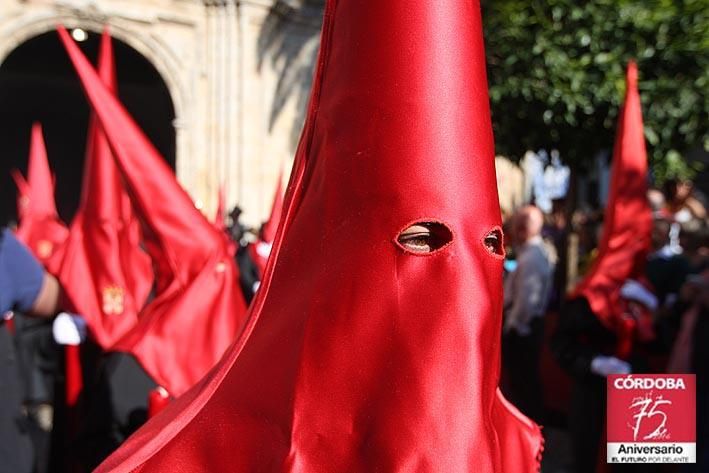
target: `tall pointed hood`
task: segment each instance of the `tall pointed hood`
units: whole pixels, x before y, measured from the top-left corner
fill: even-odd
[[[249,255],[256,266],[260,277],[263,277],[268,259],[270,255],[275,237],[283,212],[283,195],[282,182],[283,178],[282,173],[279,176],[273,200],[270,214],[268,219],[263,225],[259,234],[259,238],[255,243],[248,245]]]
[[[156,296],[141,313],[138,324],[114,345],[114,349],[132,353],[156,382],[164,387],[174,396],[180,395],[199,380],[218,360],[242,328],[246,311],[245,304],[238,288],[238,272],[225,238],[195,207],[191,199],[178,183],[169,167],[117,99],[103,84],[87,60],[64,28],[59,27],[59,34],[78,73],[90,104],[105,134],[134,206],[145,227],[145,243],[154,265],[156,276]]]
[[[284,215],[246,331],[209,377],[136,434],[97,471],[280,471],[303,472],[380,471],[503,471],[503,447],[526,453],[519,441],[502,447],[500,438],[515,439],[503,430],[520,426],[496,393],[499,374],[502,283],[500,224],[479,5],[471,0],[328,0],[322,42],[308,115],[285,200]],[[536,466],[536,450],[521,463],[504,471],[532,471]],[[416,223],[427,223],[419,233],[402,232]],[[539,445],[539,430],[530,437]]]
[[[48,271],[55,274],[61,262],[62,246],[68,234],[65,224],[59,219],[54,198],[55,185],[49,166],[41,125],[37,122],[32,126],[28,170],[28,203],[17,231],[18,238],[26,244],[43,264]]]
[[[30,198],[32,202],[32,212],[39,215],[56,217],[58,215],[54,198],[55,182],[50,169],[47,154],[41,123],[35,122],[31,131],[31,139],[28,166],[28,183],[30,186]]]
[[[17,189],[17,211],[18,221],[21,221],[29,204],[29,196],[30,190],[29,185],[22,174],[18,169],[11,169],[11,175],[12,177]]]
[[[615,330],[618,317],[620,290],[627,278],[640,278],[644,272],[644,263],[650,248],[652,216],[647,199],[647,158],[644,138],[641,105],[637,85],[637,65],[632,61],[627,68],[625,101],[620,115],[613,156],[609,197],[606,209],[602,236],[597,258],[590,271],[574,290],[571,297],[583,296],[587,299],[592,310],[607,327]]]
[[[144,305],[151,288],[153,279],[150,258],[140,247],[139,223],[133,214],[127,194],[121,183],[120,176],[105,136],[94,114],[90,118],[82,195],[80,207],[71,225],[61,269],[58,275],[67,299],[73,310],[85,318],[92,336],[102,348],[109,349],[137,323],[139,312]],[[110,34],[107,27],[102,35],[98,64],[99,77],[109,91],[115,95],[117,81]]]
[[[223,185],[219,187],[218,195],[217,208],[215,213],[214,222],[213,222],[215,226],[219,231],[224,232],[226,228],[225,217],[225,198]]]
[[[283,208],[283,190],[282,185],[283,177],[282,172],[279,175],[270,213],[269,218],[264,224],[261,233],[261,237],[265,242],[270,243],[274,241],[278,225],[281,219]]]

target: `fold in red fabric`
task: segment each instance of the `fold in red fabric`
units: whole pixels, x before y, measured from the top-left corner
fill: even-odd
[[[539,426],[521,413],[518,409],[505,399],[498,388],[496,401],[493,410],[493,416],[499,440],[503,448],[501,472],[541,472],[541,462],[544,449],[544,440],[541,435]],[[514,417],[515,421],[510,421],[510,416]]]
[[[644,278],[645,263],[650,247],[652,224],[652,215],[647,199],[647,178],[648,170],[640,98],[637,86],[637,65],[632,61],[627,68],[625,101],[620,115],[613,156],[609,196],[605,214],[603,230],[597,258],[590,271],[572,292],[570,297],[585,297],[594,313],[605,326],[621,335],[626,333],[622,319],[623,311],[620,302],[620,290],[625,281],[630,278],[640,280]],[[620,345],[627,345],[627,340],[620,340]]]
[[[83,388],[83,377],[81,359],[81,350],[79,345],[64,345],[65,367],[65,403],[67,407],[72,408],[76,407]],[[76,435],[77,419],[76,413],[69,413],[71,425],[68,429],[71,435]]]
[[[156,382],[167,390],[171,396],[180,396],[211,369],[240,332],[245,322],[246,307],[238,286],[238,272],[226,238],[195,207],[191,199],[177,181],[172,171],[115,96],[103,84],[93,68],[62,26],[57,31],[77,71],[90,105],[105,135],[137,214],[144,225],[144,243],[153,263],[156,281],[156,297],[141,311],[137,324],[115,343],[112,349],[132,353]]]
[[[471,0],[329,0],[326,4],[322,42],[307,118],[285,200],[284,213],[261,287],[254,300],[247,329],[207,378],[149,422],[98,468],[98,472],[162,471],[367,472],[375,471],[488,472],[536,472],[541,441],[539,427],[505,405],[496,392],[499,378],[503,254],[485,245],[486,237],[499,231],[500,222],[479,3]],[[419,254],[398,243],[399,232],[416,222],[437,222],[442,240],[434,252]]]
[[[139,312],[145,303],[153,283],[152,265],[149,257],[140,247],[140,225],[132,209],[106,138],[94,114],[90,119],[82,195],[80,207],[70,227],[70,233],[65,246],[65,253],[58,276],[72,311],[81,315],[86,321],[92,338],[104,349],[109,349],[137,323]],[[107,88],[115,95],[117,85],[111,38],[107,27],[102,35],[98,64],[99,76]]]
[[[49,166],[41,125],[36,122],[32,128],[27,182],[28,186],[28,200],[17,231],[17,237],[30,248],[35,255],[50,273],[55,274],[59,269],[63,255],[63,245],[68,235],[68,230],[66,226],[59,218],[56,208],[54,196],[55,185]]]

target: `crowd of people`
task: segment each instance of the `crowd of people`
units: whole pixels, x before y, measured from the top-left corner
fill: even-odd
[[[507,242],[510,246],[506,268],[503,340],[504,392],[523,412],[541,424],[555,423],[558,409],[566,412],[564,425],[572,439],[573,471],[592,472],[602,460],[599,455],[606,410],[606,377],[611,374],[644,373],[695,373],[697,378],[699,458],[699,465],[681,471],[703,471],[707,464],[707,387],[708,382],[706,340],[709,334],[709,228],[704,197],[689,181],[669,180],[662,189],[649,189],[647,195],[652,214],[650,242],[641,271],[624,281],[620,288],[622,312],[632,314],[639,327],[632,344],[618,353],[618,333],[604,325],[601,310],[592,308],[586,295],[576,287],[580,281],[568,280],[569,268],[559,262],[577,261],[580,278],[592,271],[599,254],[604,224],[604,211],[573,211],[568,226],[559,227],[558,222],[568,220],[554,211],[546,214],[533,205],[521,208],[507,219]],[[550,405],[549,394],[567,381],[561,380],[554,386],[543,385],[543,347],[572,379],[571,395],[566,406]],[[576,245],[568,245],[570,234],[575,236]],[[652,467],[645,465],[643,471],[650,471]]]

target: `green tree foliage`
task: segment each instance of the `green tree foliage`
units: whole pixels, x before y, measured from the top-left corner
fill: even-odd
[[[706,93],[709,86],[709,0],[596,0],[589,2],[570,0],[483,0],[483,9],[490,90],[498,152],[519,158],[525,150],[542,147],[559,149],[563,156],[581,167],[598,150],[612,148],[618,111],[623,98],[625,64],[633,58],[638,64],[646,137],[653,169],[658,180],[671,176],[686,176],[693,171],[682,158],[687,151],[699,147],[709,150],[707,128],[709,104]]]

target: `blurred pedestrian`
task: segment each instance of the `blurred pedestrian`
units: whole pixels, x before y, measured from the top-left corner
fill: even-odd
[[[651,236],[651,252],[648,257],[646,268],[646,275],[653,288],[661,306],[669,306],[673,304],[690,268],[689,262],[685,256],[677,252],[671,241],[671,222],[663,218],[654,218]]]
[[[671,179],[666,181],[663,189],[665,194],[667,210],[674,220],[680,224],[688,222],[692,220],[701,220],[707,217],[706,207],[698,197],[694,189],[693,183],[688,180]]]
[[[517,259],[516,269],[506,276],[504,288],[503,364],[506,374],[506,379],[504,393],[523,413],[539,423],[543,418],[543,404],[539,364],[544,334],[544,316],[546,311],[553,282],[555,259],[552,247],[544,242],[541,235],[544,219],[541,209],[530,205],[518,210],[512,218],[512,239]]]

